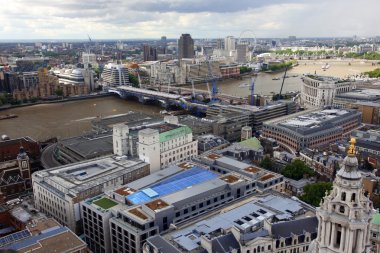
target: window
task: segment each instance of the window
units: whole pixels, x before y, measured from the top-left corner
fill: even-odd
[[[342,192],[341,196],[341,200],[344,201],[346,200],[346,193],[344,192]]]

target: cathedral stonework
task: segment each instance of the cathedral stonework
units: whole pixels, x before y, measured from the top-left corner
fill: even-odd
[[[309,252],[318,253],[369,253],[371,248],[370,237],[370,226],[372,217],[374,213],[372,203],[363,193],[362,177],[358,169],[358,161],[355,155],[355,139],[351,139],[348,154],[344,160],[341,168],[337,173],[336,178],[333,184],[333,188],[330,194],[326,194],[316,212],[319,223],[318,230],[318,235],[316,239],[312,244]]]

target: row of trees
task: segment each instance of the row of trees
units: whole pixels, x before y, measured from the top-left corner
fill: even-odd
[[[357,53],[350,52],[344,55],[347,58],[366,59],[367,60],[380,60],[380,53],[375,52]]]
[[[279,55],[292,55],[305,56],[322,55],[327,55],[334,54],[334,51],[330,50],[329,51],[323,50],[314,51],[298,50],[293,51],[292,49],[286,49],[284,50],[276,50],[275,53]]]
[[[243,66],[241,67],[240,68],[240,74],[248,73],[252,71],[252,68],[244,66]]]
[[[277,71],[284,70],[284,69],[288,67],[288,68],[292,66],[292,65],[296,63],[295,61],[287,61],[289,62],[277,63],[269,64],[265,70],[265,68],[262,70]]]
[[[380,68],[377,68],[371,71],[370,71],[363,73],[367,75],[371,78],[379,78],[380,76]]]

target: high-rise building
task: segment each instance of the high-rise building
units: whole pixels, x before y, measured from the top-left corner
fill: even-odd
[[[234,37],[232,36],[227,36],[224,41],[224,49],[229,52],[235,50],[236,48],[235,43],[236,41]]]
[[[146,61],[156,61],[157,59],[157,52],[156,48],[154,48],[149,45],[145,45],[147,44],[143,45],[143,60]]]
[[[128,73],[128,69],[123,66],[124,65],[119,65],[114,63],[110,63],[106,65],[105,65],[104,69],[102,73],[103,84],[107,86],[113,86],[128,85],[129,81]]]
[[[62,166],[36,172],[32,176],[33,190],[35,207],[39,210],[48,215],[55,218],[60,223],[70,228],[72,231],[81,233],[81,219],[79,203],[84,199],[98,195],[108,190],[141,178],[150,174],[150,169],[149,164],[137,159],[129,159],[124,156],[107,156],[77,163]]]
[[[183,58],[193,58],[194,56],[194,42],[190,34],[182,34],[178,42],[178,59],[180,60]]]
[[[317,239],[311,244],[309,252],[316,253],[335,253],[354,252],[359,253],[370,252],[371,245],[370,240],[370,224],[373,213],[373,208],[372,203],[363,192],[362,174],[358,171],[358,160],[355,155],[355,146],[356,140],[352,137],[350,144],[347,157],[344,159],[342,167],[338,172],[334,181],[333,188],[330,194],[324,197],[316,211],[316,214],[319,222]]]
[[[239,63],[246,63],[247,61],[247,45],[245,44],[238,44],[236,47],[236,61]]]

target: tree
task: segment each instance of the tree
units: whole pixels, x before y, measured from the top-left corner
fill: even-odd
[[[269,156],[265,156],[263,160],[261,161],[260,166],[268,170],[272,170],[273,166],[273,164],[271,158]]]
[[[302,161],[298,159],[295,160],[293,160],[292,163],[288,164],[282,171],[281,169],[281,174],[285,176],[286,177],[296,180],[298,180],[302,179],[305,175],[309,177],[314,175],[317,174]]]
[[[330,182],[317,182],[317,183],[306,185],[303,190],[303,195],[299,198],[303,201],[307,203],[316,207],[319,206],[321,199],[325,196],[326,192],[327,191],[331,191],[332,187],[332,183]]]
[[[252,71],[252,68],[244,66],[243,66],[241,67],[240,68],[240,74],[248,73]]]
[[[134,75],[130,73],[128,74],[129,78],[129,81],[132,85],[134,87],[139,87],[139,81],[137,77],[137,76]]]
[[[63,89],[59,87],[55,90],[55,94],[60,97],[62,97],[64,94]]]

